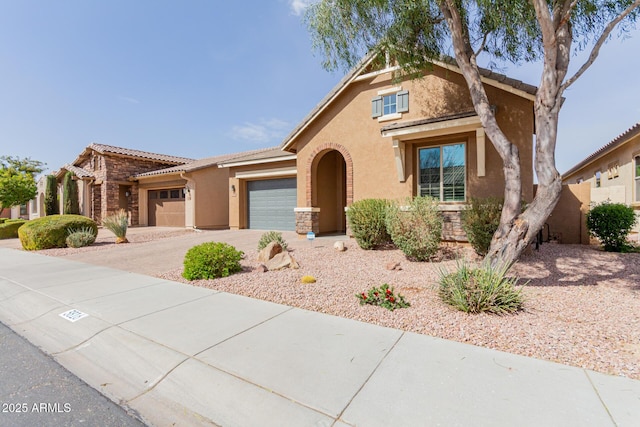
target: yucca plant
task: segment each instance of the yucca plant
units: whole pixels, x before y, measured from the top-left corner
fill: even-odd
[[[475,313],[486,312],[496,314],[504,314],[516,312],[522,308],[523,302],[522,287],[516,287],[519,278],[513,277],[505,277],[509,267],[494,267],[487,263],[472,268],[465,262],[460,262],[454,272],[440,271],[440,285],[439,294],[441,299],[448,304],[462,311],[469,313]]]
[[[128,243],[126,236],[127,231],[128,227],[128,217],[127,213],[124,209],[120,209],[117,213],[106,217],[102,219],[102,225],[107,229],[111,231],[116,237],[116,243]]]

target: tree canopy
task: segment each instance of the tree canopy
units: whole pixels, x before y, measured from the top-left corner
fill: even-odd
[[[487,257],[494,264],[511,265],[534,239],[557,203],[561,192],[561,177],[555,166],[555,151],[559,113],[563,103],[565,90],[579,78],[595,61],[603,44],[611,37],[615,28],[617,36],[627,36],[635,27],[640,11],[640,0],[475,0],[323,0],[309,6],[306,18],[312,36],[314,48],[323,54],[325,69],[351,68],[367,53],[379,53],[378,59],[395,61],[400,67],[400,77],[409,75],[418,77],[436,61],[447,61],[453,57],[466,81],[475,110],[489,139],[502,159],[505,180],[504,203],[499,227],[494,236]],[[534,200],[521,210],[522,187],[520,157],[517,146],[510,141],[501,130],[482,82],[478,60],[479,55],[486,55],[488,64],[505,61],[514,63],[542,61],[542,73],[534,104],[536,135],[534,166],[538,182],[538,188]],[[579,51],[588,51],[588,58],[573,75],[569,75],[569,65],[572,57]]]
[[[28,158],[22,159],[18,157],[6,156],[0,156],[0,207],[3,209],[13,206],[25,204],[36,196],[37,188],[35,180],[35,176],[44,170],[45,163]]]

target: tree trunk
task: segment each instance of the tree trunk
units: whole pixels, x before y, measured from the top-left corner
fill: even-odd
[[[538,179],[538,190],[532,203],[521,213],[522,186],[518,148],[508,140],[499,127],[482,83],[474,52],[468,37],[468,30],[453,0],[445,0],[440,6],[450,29],[456,60],[467,83],[474,106],[487,135],[502,158],[505,181],[504,202],[499,226],[493,238],[486,259],[493,266],[512,266],[541,229],[559,200],[561,189],[561,177],[555,167],[555,149],[559,111],[562,103],[562,83],[568,67],[571,36],[568,22],[559,21],[558,16],[563,16],[562,10],[555,10],[552,18],[544,0],[535,0],[534,5],[540,21],[545,47],[544,70],[534,105],[536,132],[535,168]]]

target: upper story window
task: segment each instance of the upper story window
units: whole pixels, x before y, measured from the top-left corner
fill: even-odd
[[[601,186],[601,172],[599,171],[597,171],[594,176],[595,178],[595,186],[596,188],[600,188]]]
[[[409,111],[409,92],[399,87],[392,88],[379,91],[377,96],[372,100],[372,118],[378,118],[379,121],[391,120],[401,118],[402,114]]]
[[[456,202],[465,200],[466,187],[466,178],[465,143],[455,144],[422,148],[418,150],[418,194],[422,196],[431,196],[443,202]]]

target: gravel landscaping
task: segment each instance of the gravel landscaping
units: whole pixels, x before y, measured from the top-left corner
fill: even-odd
[[[371,323],[581,367],[605,373],[640,379],[640,254],[624,254],[606,253],[590,246],[547,244],[525,256],[511,270],[521,278],[524,285],[525,309],[515,315],[499,316],[486,314],[468,315],[443,304],[437,296],[437,279],[441,269],[455,269],[457,255],[476,259],[469,248],[449,247],[440,262],[409,262],[399,250],[364,251],[352,240],[347,242],[347,252],[337,252],[331,246],[299,248],[291,252],[301,269],[264,272],[255,272],[257,252],[248,252],[242,263],[244,271],[226,278],[188,282],[181,277],[181,268],[158,275],[168,279]],[[360,306],[355,295],[386,282],[406,298],[412,307],[392,311],[370,305]],[[315,276],[317,283],[302,284],[300,278],[305,275]],[[387,270],[389,262],[399,262],[401,270]]]
[[[606,253],[594,246],[547,244],[523,257],[510,271],[521,278],[525,300],[524,310],[514,315],[499,316],[487,314],[469,315],[445,305],[437,295],[439,274],[442,269],[454,270],[457,257],[478,260],[469,247],[445,246],[438,262],[409,262],[399,250],[364,251],[352,240],[346,241],[346,252],[336,252],[330,239],[311,247],[298,241],[291,253],[301,268],[255,273],[257,250],[247,252],[242,264],[244,271],[226,278],[190,282],[181,277],[182,269],[178,268],[156,275],[163,278],[385,326],[581,367],[605,373],[640,379],[640,254]],[[65,256],[80,252],[105,250],[120,251],[166,239],[181,238],[193,232],[185,230],[144,231],[129,235],[130,244],[114,245],[111,233],[100,233],[95,245],[84,248],[69,248],[38,251],[51,256]],[[404,296],[412,306],[392,311],[369,305],[360,306],[355,295],[386,283]],[[300,279],[306,275],[315,276],[317,283],[303,284]],[[399,263],[400,270],[387,270],[388,263]],[[156,271],[164,271],[159,265]]]

